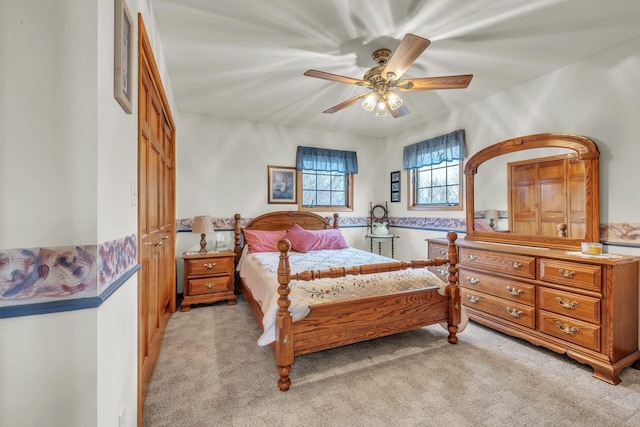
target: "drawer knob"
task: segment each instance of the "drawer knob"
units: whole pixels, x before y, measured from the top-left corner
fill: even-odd
[[[476,296],[470,295],[468,295],[466,296],[468,301],[474,304],[478,303],[480,300],[480,298]]]
[[[206,287],[209,289],[212,289],[214,285],[212,283],[208,283],[207,285],[206,283]]]
[[[511,265],[513,269],[518,270],[524,265],[520,262],[512,262]]]
[[[442,276],[446,276],[448,275],[448,271],[445,269],[440,268],[438,269],[437,270],[438,274]]]
[[[559,274],[563,277],[568,279],[572,279],[575,277],[576,273],[575,271],[571,271],[562,269],[559,269]]]
[[[438,251],[441,256],[446,256],[448,252],[446,251],[448,250],[442,249],[441,249]]]
[[[524,291],[521,289],[517,289],[513,287],[507,286],[506,287],[507,291],[512,295],[514,296],[518,296],[524,294]]]
[[[580,304],[576,301],[571,301],[571,302],[567,299],[562,299],[558,297],[555,300],[559,305],[563,307],[571,310],[577,308]]]
[[[213,269],[216,265],[216,263],[207,263],[203,265],[205,266],[204,267],[208,269]]]
[[[568,335],[575,335],[579,333],[579,329],[575,327],[570,327],[559,322],[555,322],[555,326],[559,329],[564,333]]]
[[[523,311],[517,310],[513,308],[509,307],[507,307],[506,310],[512,317],[519,318],[523,316],[524,315]]]
[[[480,279],[473,277],[467,276],[466,279],[470,284],[475,285],[479,283],[480,281]]]
[[[477,260],[477,256],[473,255],[468,255],[468,259],[472,261],[473,261]]]

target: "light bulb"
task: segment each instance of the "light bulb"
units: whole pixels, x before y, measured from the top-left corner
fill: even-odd
[[[387,112],[386,106],[384,102],[382,101],[381,101],[377,103],[375,116],[379,117],[386,116]]]
[[[362,103],[362,107],[367,111],[373,111],[376,105],[377,99],[377,98],[376,94],[372,92],[365,97]]]
[[[402,99],[399,96],[399,95],[392,91],[389,91],[387,96],[387,100],[391,109],[391,110],[395,110],[399,108],[403,103]]]

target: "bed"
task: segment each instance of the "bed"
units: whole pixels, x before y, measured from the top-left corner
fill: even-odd
[[[448,328],[448,343],[456,344],[458,328],[461,321],[461,307],[457,276],[457,251],[455,245],[456,233],[451,232],[447,235],[449,242],[447,258],[403,262],[386,259],[382,263],[315,269],[310,268],[303,271],[291,267],[289,259],[297,259],[298,253],[293,251],[291,241],[287,238],[281,238],[275,242],[277,250],[272,253],[265,251],[264,257],[273,259],[277,264],[273,269],[271,277],[252,277],[239,271],[238,286],[263,330],[263,339],[267,331],[265,325],[273,322],[273,338],[266,338],[274,350],[279,378],[278,386],[281,391],[287,391],[291,386],[290,373],[295,357],[301,355],[385,336],[438,323]],[[291,312],[292,302],[289,297],[293,287],[313,281],[342,280],[389,275],[397,275],[411,270],[416,274],[433,276],[439,285],[428,282],[411,289],[339,300],[323,301],[309,305],[303,316]],[[265,214],[255,218],[242,228],[240,214],[235,214],[234,239],[234,249],[237,263],[241,267],[244,258],[251,258],[245,245],[245,237],[264,232],[274,235],[300,228],[310,232],[322,233],[331,229],[338,231],[337,214],[333,214],[333,225],[326,219],[314,213],[294,211],[279,211]],[[448,264],[449,276],[446,284],[427,271],[426,267]],[[276,296],[269,297],[256,293],[255,286],[277,290]],[[338,257],[339,250],[324,252],[326,258]],[[269,298],[277,305],[274,309],[267,309]],[[285,234],[292,240],[293,234]]]

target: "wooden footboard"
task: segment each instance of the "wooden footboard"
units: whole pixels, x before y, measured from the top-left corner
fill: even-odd
[[[276,321],[276,340],[273,344],[279,377],[278,385],[280,390],[287,391],[291,383],[289,376],[295,356],[323,350],[372,339],[438,323],[448,323],[448,341],[453,344],[457,343],[457,332],[461,317],[461,309],[457,270],[456,233],[451,232],[447,235],[449,242],[447,258],[386,263],[316,271],[306,271],[291,275],[288,254],[292,244],[287,240],[281,240],[277,246],[280,252],[278,271],[278,309]],[[322,278],[336,278],[351,275],[360,275],[396,271],[411,268],[423,268],[449,264],[449,273],[445,296],[440,295],[437,287],[433,286],[392,294],[326,303],[310,306],[310,314],[294,322],[290,313],[289,284],[291,280],[309,281]],[[307,228],[313,229],[330,228],[329,222],[316,214],[296,212],[277,212],[263,215],[250,222],[247,229],[288,229],[295,222],[304,221]],[[258,321],[263,318],[259,307],[240,278],[242,291]],[[240,256],[240,215],[236,215],[236,254]],[[333,227],[337,228],[337,214],[335,214]]]
[[[280,240],[278,248],[280,252],[278,271],[279,292],[275,349],[279,376],[278,387],[283,391],[287,391],[291,383],[289,376],[295,355],[299,355],[389,335],[437,323],[447,322],[449,332],[448,341],[453,344],[457,343],[457,332],[461,311],[459,291],[457,284],[457,252],[455,247],[456,233],[450,232],[447,236],[449,240],[448,258],[387,263],[316,271],[306,271],[291,275],[288,254],[291,247],[289,240]],[[349,275],[369,274],[440,265],[449,263],[449,283],[446,296],[441,296],[436,287],[432,287],[394,294],[323,304],[311,307],[311,312],[304,318],[294,323],[289,308],[290,280],[308,280],[343,277]]]

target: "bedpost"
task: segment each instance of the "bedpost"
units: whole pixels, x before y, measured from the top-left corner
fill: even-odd
[[[241,229],[240,222],[241,216],[238,212],[234,216],[235,221],[234,224],[234,245],[235,259],[236,265],[240,258],[242,249],[241,248]]]
[[[278,290],[279,297],[278,302],[278,308],[276,323],[276,332],[275,351],[279,377],[278,386],[281,391],[287,391],[291,383],[289,376],[294,359],[293,346],[293,337],[292,318],[289,309],[290,301],[288,297],[290,290],[289,286],[290,278],[290,268],[288,254],[291,247],[289,240],[284,239],[279,241],[278,246],[280,253],[278,269],[278,281],[279,285]]]
[[[457,270],[458,256],[457,249],[455,245],[458,233],[450,232],[446,235],[449,241],[448,252],[449,270],[448,281],[449,307],[449,313],[448,328],[449,334],[448,339],[449,343],[456,344],[458,341],[457,335],[458,327],[461,321],[461,309],[460,294],[458,284],[458,268]]]
[[[333,228],[338,228],[338,213],[334,213],[333,216]]]

